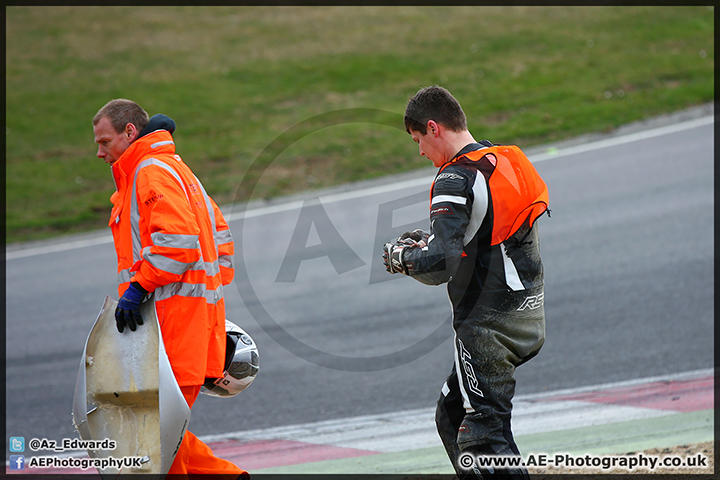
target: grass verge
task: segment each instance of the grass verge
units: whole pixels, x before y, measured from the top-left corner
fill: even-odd
[[[429,166],[398,123],[408,98],[424,85],[441,84],[453,92],[465,108],[471,132],[477,137],[526,147],[590,132],[603,132],[640,119],[712,101],[714,94],[714,11],[712,7],[527,7],[70,7],[6,7],[6,241],[22,241],[105,227],[114,185],[108,169],[95,155],[90,119],[110,98],[132,98],[152,114],[168,113],[178,124],[175,136],[178,151],[219,204],[266,198]],[[267,156],[267,147],[298,125],[307,128]],[[251,191],[238,189],[247,175],[259,175]],[[335,123],[309,121],[336,112]],[[258,159],[266,162],[261,176],[256,168]]]

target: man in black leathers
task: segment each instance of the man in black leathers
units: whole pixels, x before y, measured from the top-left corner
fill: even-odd
[[[548,208],[547,187],[535,169],[518,147],[493,144],[486,140],[477,143],[468,130],[465,115],[458,101],[444,88],[433,86],[421,90],[408,102],[404,119],[407,132],[418,145],[420,155],[428,157],[439,170],[431,188],[430,233],[414,230],[383,246],[383,258],[388,272],[407,275],[425,284],[436,285],[447,282],[453,317],[455,360],[437,405],[436,422],[439,434],[460,479],[499,478],[529,478],[525,466],[479,465],[478,458],[499,460],[502,455],[522,460],[510,429],[515,368],[538,354],[545,337],[543,265],[540,256],[536,221]]]

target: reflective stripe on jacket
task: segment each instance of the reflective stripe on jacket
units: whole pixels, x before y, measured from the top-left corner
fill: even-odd
[[[167,354],[179,385],[201,385],[206,378],[217,378],[223,375],[225,344],[225,308],[223,287],[233,280],[234,271],[232,262],[234,245],[228,225],[214,201],[208,196],[199,180],[177,155],[171,134],[165,130],[158,130],[134,141],[112,167],[117,190],[111,197],[113,207],[109,224],[111,228],[118,260],[118,294],[122,295],[131,281],[136,281],[147,290],[154,293],[157,314]]]

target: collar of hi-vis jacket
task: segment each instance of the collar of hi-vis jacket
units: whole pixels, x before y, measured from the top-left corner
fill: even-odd
[[[153,153],[162,154],[173,154],[175,150],[173,139],[170,133],[165,130],[158,130],[139,138],[131,144],[116,162],[112,166],[112,170],[116,183],[117,190],[120,191],[125,187],[127,181],[127,177],[134,172],[140,160]]]
[[[112,172],[116,187],[116,191],[112,194],[110,199],[113,206],[108,224],[111,227],[118,219],[118,215],[124,202],[129,180],[128,177],[132,175],[141,160],[153,154],[174,154],[175,148],[171,134],[165,130],[157,130],[142,137],[141,137],[131,144],[121,156],[111,167]]]

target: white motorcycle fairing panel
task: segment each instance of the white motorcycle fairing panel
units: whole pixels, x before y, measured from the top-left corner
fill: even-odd
[[[169,470],[185,433],[190,417],[190,410],[175,379],[165,351],[155,309],[153,295],[140,306],[143,323],[133,333],[127,326],[122,334],[118,332],[114,316],[117,302],[108,296],[87,338],[78,374],[73,406],[73,422],[82,439],[100,441],[107,439],[114,440],[116,447],[112,450],[87,450],[91,458],[112,458],[121,461],[129,457],[142,458],[140,465],[126,461],[124,465],[117,464],[98,469],[101,475],[111,477],[120,474],[136,473],[165,475]]]

